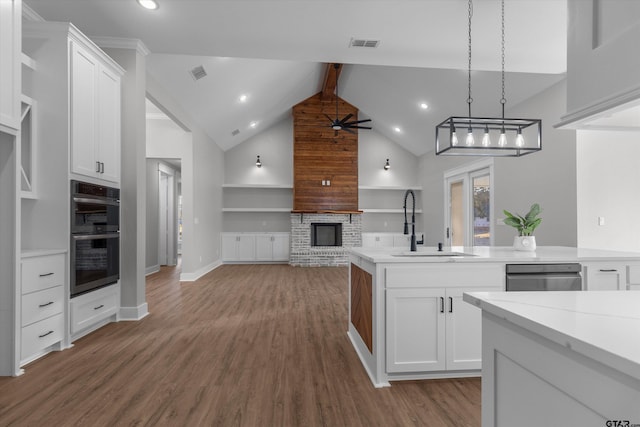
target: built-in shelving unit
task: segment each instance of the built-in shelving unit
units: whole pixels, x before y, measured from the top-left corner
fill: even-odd
[[[36,102],[26,95],[22,95],[21,100],[21,130],[20,137],[21,159],[21,198],[37,198],[36,185],[36,175],[37,171],[36,158],[36,106]]]
[[[404,192],[410,189],[413,190],[416,197],[416,207],[421,206],[421,193],[422,187],[418,186],[403,187],[395,186],[359,186],[359,203],[364,213],[375,214],[392,214],[405,213],[402,207],[404,203]],[[418,214],[422,213],[422,209],[416,208],[415,213]]]
[[[292,209],[292,185],[250,184],[223,184],[223,207],[222,212],[230,212],[237,213],[241,212],[250,213],[289,213]]]

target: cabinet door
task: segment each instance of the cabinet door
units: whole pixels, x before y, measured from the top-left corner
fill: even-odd
[[[273,261],[289,261],[289,234],[277,234],[273,236]]]
[[[255,260],[255,250],[256,240],[254,235],[239,235],[238,244],[237,260],[241,261],[251,261]]]
[[[100,162],[101,167],[99,176],[103,179],[114,182],[120,182],[120,165],[121,161],[120,154],[121,134],[120,129],[121,113],[120,98],[120,77],[103,67],[100,67],[98,75],[98,100],[97,110],[98,114],[97,121],[98,125],[97,142],[97,157],[95,160]]]
[[[586,290],[592,291],[605,290],[626,290],[626,265],[622,264],[596,263],[589,263],[584,266],[586,273],[586,282],[584,288]]]
[[[255,236],[256,241],[255,245],[256,251],[256,260],[261,261],[269,261],[273,260],[274,255],[273,246],[273,236],[269,234],[265,235],[259,235]]]
[[[0,124],[18,131],[20,122],[20,94],[21,86],[20,82],[21,62],[21,1],[15,0],[1,0],[0,5]]]
[[[481,369],[482,342],[481,309],[463,301],[463,292],[502,291],[501,287],[494,288],[448,288],[445,293],[446,297],[446,370],[455,370]]]
[[[415,372],[441,370],[445,370],[445,302],[443,289],[388,289],[386,298],[387,324],[386,367],[388,372]]]
[[[233,261],[237,259],[237,235],[233,234],[221,234],[221,245],[222,261]]]
[[[100,172],[100,167],[97,163],[95,151],[96,131],[96,100],[97,94],[95,81],[99,66],[97,61],[91,54],[72,42],[71,47],[71,153],[72,172],[95,177]]]

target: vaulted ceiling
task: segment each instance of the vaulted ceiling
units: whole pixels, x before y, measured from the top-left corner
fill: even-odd
[[[450,115],[466,115],[467,0],[158,0],[160,8],[155,11],[144,10],[133,0],[25,0],[26,4],[47,20],[70,21],[88,36],[133,38],[142,40],[152,53],[148,56],[147,71],[194,119],[223,150],[229,149],[291,114],[290,107],[322,90],[326,62],[345,63],[339,82],[340,97],[361,109],[360,118],[373,118],[373,128],[418,155],[433,149],[434,126]],[[560,80],[566,69],[567,0],[506,0],[506,57],[508,106],[514,105]],[[474,0],[473,23],[473,115],[498,114],[500,105],[500,2],[496,0]],[[352,39],[380,40],[376,48],[349,47]],[[198,81],[189,72],[198,66],[203,67],[208,75]],[[429,107],[425,110],[419,107],[424,101]]]

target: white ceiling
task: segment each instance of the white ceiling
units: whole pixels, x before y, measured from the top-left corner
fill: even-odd
[[[372,117],[374,129],[394,140],[416,155],[432,150],[434,126],[450,115],[466,114],[467,0],[159,0],[160,8],[155,11],[144,10],[133,0],[25,0],[26,4],[47,20],[70,21],[89,36],[134,38],[142,40],[152,52],[148,57],[147,70],[211,137],[223,149],[229,149],[288,115],[292,106],[320,90],[325,61],[347,63],[340,79],[340,96],[360,109],[363,117]],[[506,57],[508,106],[521,101],[560,80],[566,69],[567,0],[506,0]],[[499,0],[475,0],[473,23],[473,70],[473,82],[473,115],[498,114],[500,93],[500,4]],[[348,47],[351,37],[380,40],[379,47],[372,49]],[[195,82],[188,70],[202,64],[209,75]],[[423,100],[431,107],[425,111],[416,105]],[[245,103],[238,102],[241,94],[249,96]],[[392,130],[396,125],[403,130],[400,134]],[[236,137],[230,133],[235,129],[241,131]],[[251,121],[258,123],[253,129],[248,126]]]

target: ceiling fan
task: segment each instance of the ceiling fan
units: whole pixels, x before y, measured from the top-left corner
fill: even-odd
[[[351,133],[356,133],[351,129],[372,129],[371,127],[365,126],[358,126],[362,123],[371,122],[371,119],[367,119],[350,121],[349,120],[354,115],[350,113],[341,119],[339,118],[338,105],[338,71],[341,65],[336,63],[334,66],[336,77],[336,86],[335,95],[336,109],[336,113],[335,120],[325,113],[325,115],[331,122],[330,127],[336,131],[344,130]]]

